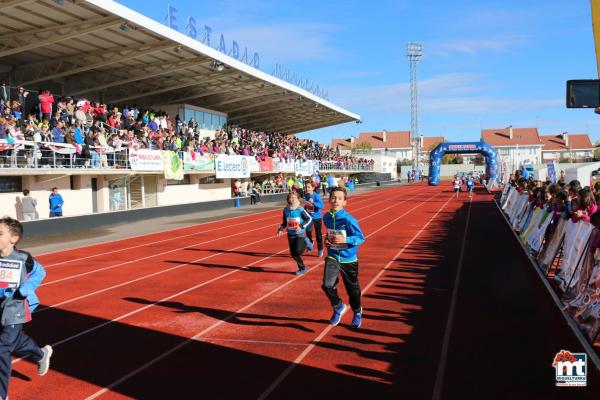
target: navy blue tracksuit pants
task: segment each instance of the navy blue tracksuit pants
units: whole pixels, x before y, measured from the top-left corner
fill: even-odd
[[[6,399],[8,392],[8,385],[12,367],[12,355],[19,357],[29,358],[35,362],[39,362],[43,357],[43,353],[40,348],[29,336],[24,333],[22,324],[15,324],[1,327],[0,336],[0,399]]]

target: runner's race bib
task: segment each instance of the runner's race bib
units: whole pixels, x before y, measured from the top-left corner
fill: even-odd
[[[334,237],[342,237],[345,241],[347,236],[346,235],[346,231],[344,230],[340,230],[328,229],[327,232],[328,237],[330,242],[332,241]],[[347,249],[348,247],[347,243],[343,243],[341,244],[331,244],[330,249],[339,250]]]
[[[20,285],[21,273],[23,266],[23,262],[18,260],[0,260],[0,287],[5,288],[18,288]]]
[[[299,227],[300,229],[300,218],[296,217],[288,217],[287,220],[287,229],[290,230],[296,231]]]
[[[304,206],[305,210],[311,213],[314,212],[315,209],[314,204],[308,201],[307,201]]]

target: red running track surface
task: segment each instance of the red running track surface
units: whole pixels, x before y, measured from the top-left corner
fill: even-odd
[[[15,359],[9,394],[14,399],[295,399],[342,395],[347,398],[524,398],[573,398],[598,391],[598,373],[590,364],[588,388],[576,389],[554,388],[553,354],[564,348],[577,353],[581,347],[560,316],[487,194],[478,190],[471,203],[464,193],[456,200],[450,186],[432,187],[418,184],[391,188],[350,197],[347,208],[358,219],[367,239],[359,251],[360,279],[363,292],[364,322],[359,330],[350,329],[351,312],[347,313],[338,327],[328,326],[331,309],[320,287],[324,261],[311,253],[303,257],[310,271],[300,278],[293,275],[295,264],[288,254],[287,240],[274,237],[282,214],[274,211],[40,256],[39,261],[47,267],[48,276],[38,292],[43,304],[26,329],[39,344],[51,343],[55,348],[51,371],[44,377],[37,377],[34,364]]]

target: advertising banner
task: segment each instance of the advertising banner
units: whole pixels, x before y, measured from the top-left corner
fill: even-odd
[[[273,172],[277,172],[292,173],[294,172],[294,163],[293,161],[287,162],[284,160],[278,159],[273,159]]]
[[[555,279],[560,285],[560,287],[563,292],[571,288],[578,281],[578,277],[581,269],[577,268],[582,261],[582,256],[593,228],[591,224],[584,221],[580,221],[575,223],[568,221],[565,233],[563,248],[563,256],[560,268],[560,272],[556,275]]]
[[[557,176],[557,164],[555,160],[551,160],[553,161],[547,161],[547,174],[550,179],[552,183],[556,183],[558,179]]]
[[[294,163],[294,172],[296,175],[309,176],[313,175],[315,172],[315,165],[312,160],[302,161],[297,159]]]
[[[273,158],[269,157],[265,157],[263,160],[259,159],[259,171],[262,172],[269,173],[274,172],[274,169]]]
[[[196,152],[193,153],[189,152],[184,152],[184,170],[189,170],[207,172],[214,172],[215,168],[214,155],[210,154],[201,155],[200,153]]]
[[[230,178],[250,178],[249,158],[251,157],[237,155],[233,156],[218,154],[215,160],[215,170],[217,179]]]
[[[162,151],[162,155],[164,172],[165,179],[170,180],[183,180],[184,174],[183,167],[183,163],[176,152],[170,151]]]
[[[161,151],[157,150],[153,150],[141,149],[137,150],[131,149],[129,153],[129,163],[132,170],[143,171],[163,171],[164,169],[162,155]]]

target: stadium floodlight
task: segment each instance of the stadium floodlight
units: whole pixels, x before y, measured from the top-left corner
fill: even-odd
[[[127,32],[131,29],[130,28],[127,23],[126,21],[125,23],[121,24],[119,28],[123,31],[126,32]]]
[[[417,170],[419,166],[417,158],[419,150],[418,148],[417,141],[419,136],[418,115],[419,114],[418,107],[418,91],[417,68],[417,64],[423,55],[423,46],[421,43],[413,42],[409,42],[407,45],[407,55],[410,65],[410,86],[411,108],[411,134],[413,138],[413,169]]]

